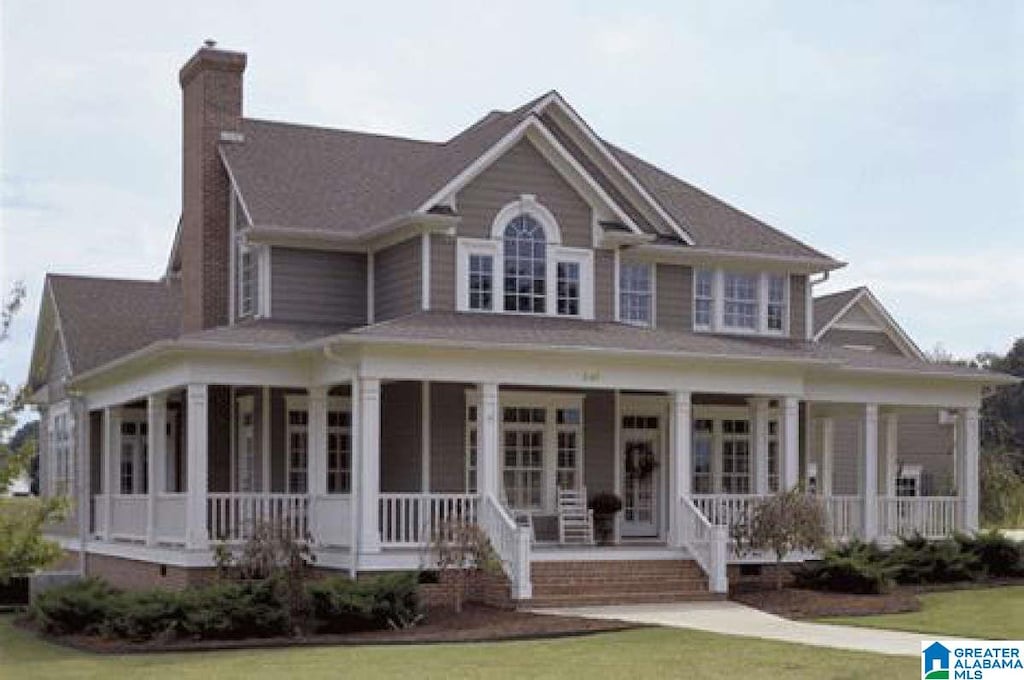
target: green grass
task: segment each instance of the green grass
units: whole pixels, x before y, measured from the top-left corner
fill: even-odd
[[[584,677],[588,679],[632,677],[683,677],[687,678],[762,677],[855,679],[873,677],[914,677],[920,662],[914,657],[893,657],[670,629],[648,629],[542,641],[497,643],[346,647],[314,647],[266,650],[104,656],[79,652],[42,641],[30,633],[12,626],[12,616],[0,616],[0,678],[56,678],[67,680],[82,678],[133,678],[172,677],[176,680],[242,678],[253,680],[299,677],[304,679],[345,677],[420,678],[537,678]]]
[[[930,593],[921,596],[922,608],[919,612],[858,617],[829,618],[822,621],[857,626],[938,634],[954,637],[965,637],[987,639],[1024,639],[1024,586],[1015,586]]]

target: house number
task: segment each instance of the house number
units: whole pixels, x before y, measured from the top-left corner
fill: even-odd
[[[599,381],[601,376],[600,371],[595,370],[593,371],[584,371],[582,377],[583,381],[588,382],[595,382]]]

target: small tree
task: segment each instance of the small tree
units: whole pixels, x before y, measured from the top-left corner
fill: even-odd
[[[66,509],[66,502],[62,497],[41,499],[0,499],[0,585],[7,585],[12,578],[27,576],[35,571],[52,563],[61,557],[62,550],[59,544],[44,538],[42,532],[43,526],[48,523],[58,521],[62,518]]]
[[[462,612],[463,597],[470,576],[475,569],[490,573],[501,573],[501,563],[485,532],[478,524],[455,518],[441,523],[433,533],[430,546],[443,582],[448,579],[456,584],[453,603],[456,612]]]
[[[800,488],[781,492],[757,504],[746,519],[733,527],[732,531],[739,552],[766,551],[774,553],[776,561],[776,588],[781,589],[783,585],[782,561],[791,551],[820,551],[828,545],[827,521],[824,506],[818,497],[807,494]]]

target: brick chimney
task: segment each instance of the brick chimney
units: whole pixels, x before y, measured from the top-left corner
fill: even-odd
[[[242,86],[246,54],[216,49],[214,41],[207,41],[180,70],[179,79],[183,95],[183,156],[181,257],[182,261],[183,329],[188,332],[225,324],[228,320],[229,232],[229,181],[217,150],[221,132],[240,132],[242,109]]]

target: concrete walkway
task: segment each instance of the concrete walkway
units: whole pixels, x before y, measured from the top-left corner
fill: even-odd
[[[793,643],[894,655],[920,656],[920,640],[931,639],[927,634],[922,634],[794,621],[731,601],[563,608],[531,610],[536,613],[621,621],[678,628],[686,628],[721,634],[755,637]]]

